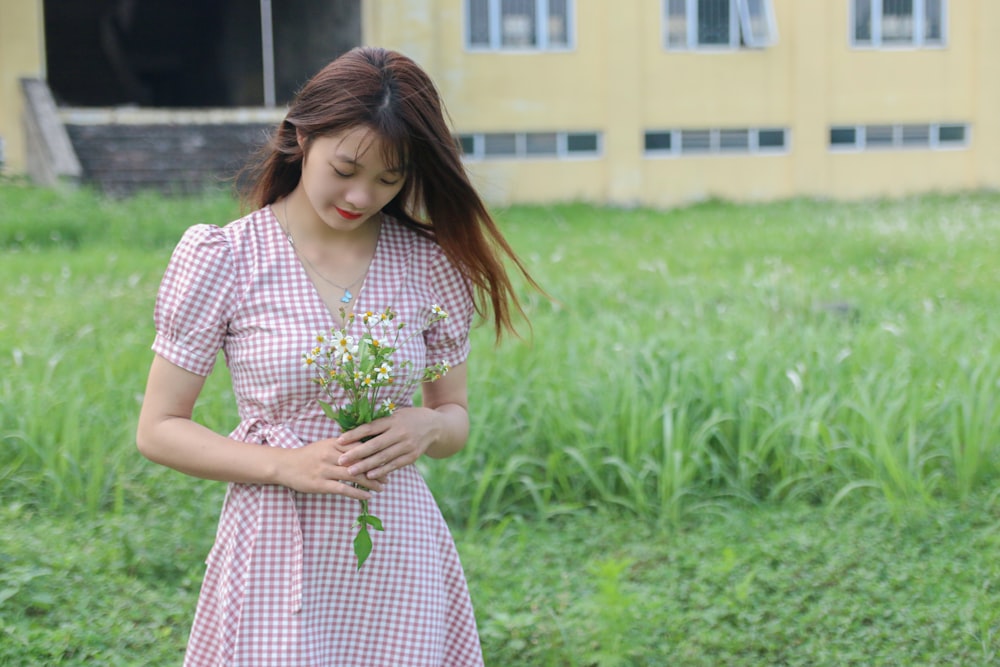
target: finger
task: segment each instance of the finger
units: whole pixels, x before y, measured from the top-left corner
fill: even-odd
[[[348,467],[372,457],[382,450],[386,447],[385,441],[379,438],[374,438],[362,444],[357,444],[343,452],[339,457],[337,463],[342,466]],[[358,474],[353,472],[351,474]]]
[[[370,500],[374,494],[384,490],[384,481],[380,479],[371,479],[364,476],[348,476],[344,475],[336,480],[328,478],[313,486],[311,492],[327,494],[337,494],[359,500]]]
[[[349,484],[339,482],[335,482],[336,488],[330,490],[330,493],[336,493],[358,500],[372,500],[372,493],[360,488],[355,487]]]
[[[385,430],[384,428],[379,428],[377,422],[369,422],[371,423],[362,424],[352,429],[341,434],[337,439],[338,444],[343,446],[352,445],[362,442],[366,439],[373,438]]]
[[[369,477],[365,475],[354,475],[350,481],[355,484],[359,485],[370,491],[376,492],[380,492],[384,490],[384,482],[376,476],[374,477]]]
[[[389,448],[374,452],[370,455],[349,463],[348,472],[353,475],[364,476],[368,479],[367,475],[375,469],[385,467],[385,465],[395,458],[390,447]],[[375,478],[380,475],[374,475]]]
[[[408,457],[400,457],[384,465],[369,470],[365,475],[370,479],[387,479],[387,476],[391,473],[413,463],[416,458]]]
[[[394,447],[382,451],[350,467],[349,470],[358,474],[363,474],[370,479],[376,479],[385,477],[392,472],[413,462],[415,458],[404,447]]]

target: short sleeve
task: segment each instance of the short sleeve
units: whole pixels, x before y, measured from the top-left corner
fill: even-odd
[[[444,361],[453,366],[466,362],[470,351],[469,333],[475,312],[471,283],[447,259],[441,251],[433,264],[431,276],[431,290],[437,302],[449,316],[445,319],[437,322],[424,333],[427,355],[427,364],[433,364]]]
[[[236,299],[236,271],[224,230],[214,225],[197,225],[188,229],[174,250],[160,285],[154,312],[156,334],[152,349],[158,354],[174,364],[198,375],[207,376],[213,368],[218,352],[222,347]]]

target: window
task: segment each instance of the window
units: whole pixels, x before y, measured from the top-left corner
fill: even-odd
[[[712,134],[711,130],[682,130],[680,134],[680,147],[682,153],[692,153],[711,152],[712,148]]]
[[[786,131],[782,129],[761,129],[757,131],[758,137],[758,150],[781,150],[785,149],[786,139]]]
[[[513,156],[517,154],[517,136],[513,133],[492,133],[484,136],[484,155],[492,157]]]
[[[743,130],[724,130],[719,130],[719,148],[720,152],[745,152],[749,150],[750,141],[749,140],[750,131],[745,129]]]
[[[946,0],[852,0],[852,45],[862,47],[900,47],[941,46],[944,42],[946,11]]]
[[[902,146],[909,147],[925,147],[930,145],[930,125],[903,125],[900,129],[900,141]]]
[[[648,157],[686,155],[783,153],[787,150],[787,130],[780,128],[733,128],[717,129],[704,129],[656,130],[644,132],[644,150]]]
[[[468,48],[478,50],[565,50],[571,48],[571,17],[573,0],[466,0],[466,43]]]
[[[465,158],[470,159],[568,158],[579,158],[596,157],[600,152],[600,134],[595,132],[510,132],[506,133],[481,133],[460,135],[457,140]]]
[[[669,153],[672,149],[672,133],[669,131],[645,132],[644,145],[644,149],[647,153],[654,152],[664,152]]]
[[[871,125],[866,127],[864,132],[865,142],[865,147],[870,148],[891,147],[895,144],[894,135],[894,127],[890,125]]]
[[[937,129],[937,140],[939,145],[965,145],[966,141],[967,125],[956,124],[958,125],[940,125]]]
[[[771,0],[664,0],[664,36],[667,49],[733,49],[742,46],[760,48],[772,45],[777,40],[777,29]]]
[[[960,148],[967,145],[968,126],[964,124],[901,124],[889,125],[882,124],[861,126],[836,126],[830,128],[829,143],[831,150],[880,150]]]
[[[595,133],[568,133],[566,136],[566,152],[569,154],[596,154],[598,151],[598,135]]]
[[[855,147],[857,144],[857,129],[853,127],[833,127],[830,131],[830,147]]]
[[[547,132],[545,133],[529,133],[525,135],[525,151],[528,156],[538,156],[555,155],[558,151],[558,134],[554,132]]]

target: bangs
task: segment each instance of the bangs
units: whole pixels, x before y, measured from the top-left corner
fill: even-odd
[[[403,123],[398,119],[386,114],[382,114],[374,120],[376,121],[372,130],[374,137],[380,139],[380,157],[385,165],[404,174],[408,173],[410,166],[410,161],[409,157],[412,153],[412,136]]]
[[[381,139],[380,144],[380,157],[383,163],[392,171],[397,171],[401,174],[406,174],[409,169],[409,164],[408,155],[410,154],[409,137],[399,138],[387,137],[380,135],[375,135]]]
[[[394,136],[373,127],[369,126],[363,128],[365,133],[363,140],[359,144],[354,158],[358,160],[367,155],[372,148],[378,146],[378,157],[389,171],[397,172],[403,175],[407,174],[409,168],[410,140],[408,135],[404,133],[400,136]],[[348,129],[341,131],[346,133],[352,130]]]

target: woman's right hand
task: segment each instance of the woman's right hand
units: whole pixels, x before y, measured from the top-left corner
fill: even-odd
[[[325,439],[294,449],[283,449],[236,441],[214,432],[190,419],[196,400],[203,387],[205,378],[183,369],[156,354],[151,367],[136,434],[137,444],[142,454],[153,461],[193,476],[220,481],[256,484],[278,484],[306,493],[337,494],[360,500],[370,499],[372,491],[382,491],[385,480],[380,478],[368,479],[364,474],[352,475],[336,462],[346,452],[332,439]]]
[[[384,479],[368,479],[365,474],[351,475],[346,467],[337,463],[340,457],[348,449],[337,445],[337,439],[323,439],[296,449],[281,450],[284,454],[278,474],[278,483],[303,493],[337,494],[361,500],[367,500],[372,496],[368,491],[381,492],[384,488]],[[355,488],[354,484],[364,488]]]

